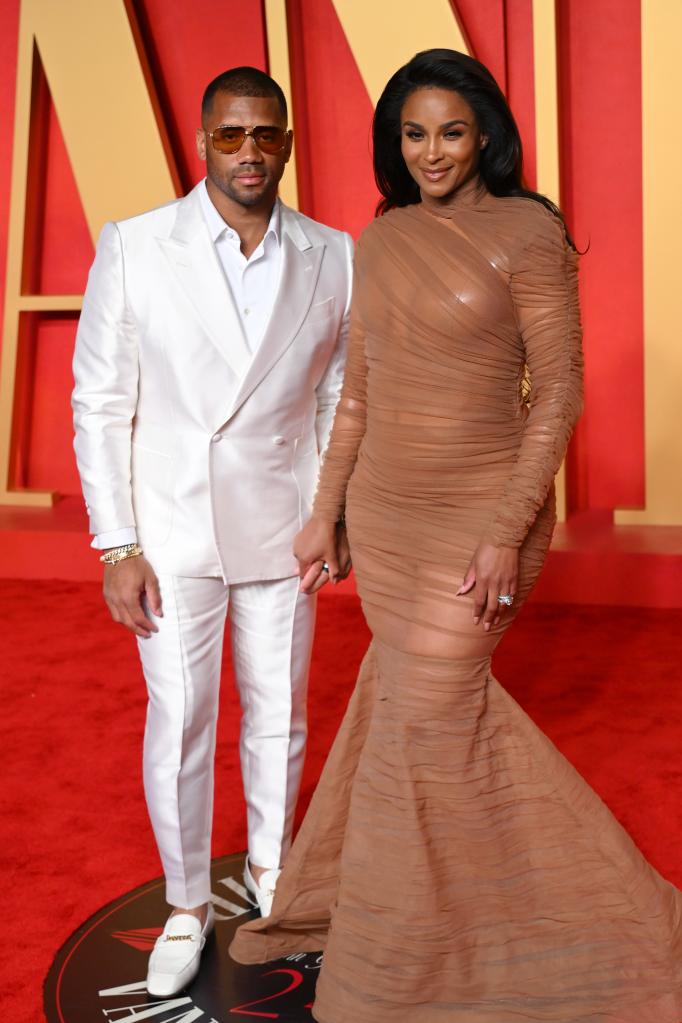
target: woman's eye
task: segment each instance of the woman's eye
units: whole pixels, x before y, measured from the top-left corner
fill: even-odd
[[[445,133],[445,138],[449,139],[458,138],[462,137],[462,132],[458,130],[453,130]]]
[[[418,140],[423,137],[422,133],[417,131],[413,130],[406,133],[408,138],[414,140]]]

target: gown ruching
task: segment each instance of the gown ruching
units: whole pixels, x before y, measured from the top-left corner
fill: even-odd
[[[682,1017],[682,895],[650,866],[604,804],[490,673],[491,654],[522,605],[542,566],[555,522],[553,482],[581,408],[582,364],[576,257],[557,218],[533,199],[492,197],[475,181],[457,192],[451,206],[416,205],[393,210],[370,224],[358,242],[347,370],[313,513],[333,523],[345,512],[358,592],[373,636],[348,710],[280,879],[271,916],[240,927],[230,951],[240,963],[264,962],[293,952],[325,950],[312,1015],[321,1023],[678,1023]],[[480,542],[520,548],[519,592],[513,607],[488,633],[472,624],[472,597],[455,595]]]

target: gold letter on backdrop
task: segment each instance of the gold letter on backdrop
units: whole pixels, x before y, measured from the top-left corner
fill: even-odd
[[[15,414],[15,387],[19,340],[19,321],[23,311],[78,310],[82,296],[22,295],[26,212],[34,61],[41,61],[54,104],[93,242],[105,221],[129,216],[177,197],[177,180],[164,135],[155,114],[153,96],[143,68],[124,0],[21,0],[4,324],[0,377],[0,504],[44,506],[52,502],[52,494],[11,489],[12,437]]]
[[[390,3],[368,2],[361,0],[332,0],[373,105],[376,104],[385,85],[394,72],[417,52],[434,47],[445,47],[468,53],[467,45],[449,0],[394,0]]]
[[[293,109],[286,6],[286,0],[265,0],[264,6],[269,69],[269,73],[280,85],[285,94],[289,113],[289,127],[293,129],[295,113]],[[294,145],[291,157],[280,185],[279,193],[283,202],[294,209],[298,209],[298,195],[296,169],[296,146]]]
[[[366,3],[361,0],[333,0],[334,6],[370,97],[374,106],[389,76],[417,51],[432,46],[446,46],[469,52],[449,0],[424,0],[416,9],[413,0],[391,0],[390,4],[383,2]],[[286,0],[264,0],[269,71],[284,89],[290,113],[289,126],[294,127],[287,21]],[[295,148],[280,187],[280,194],[284,202],[298,209]],[[376,46],[377,38],[381,38],[381,47]]]
[[[679,236],[682,229],[682,194],[680,190],[680,163],[682,159],[682,125],[679,114],[679,85],[682,89],[682,69],[679,50],[682,33],[682,4],[661,0],[642,0],[643,201],[644,266],[645,410],[646,505],[643,511],[616,511],[616,523],[628,525],[682,525],[682,431],[679,426],[682,386],[682,348],[679,324],[680,307]],[[617,355],[614,351],[614,372],[618,372]]]

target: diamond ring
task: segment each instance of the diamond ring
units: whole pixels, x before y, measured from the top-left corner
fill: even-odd
[[[514,599],[513,595],[509,594],[502,594],[497,597],[497,602],[501,605],[512,606]]]

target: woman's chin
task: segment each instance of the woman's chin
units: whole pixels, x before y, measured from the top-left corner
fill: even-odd
[[[450,182],[423,182],[421,185],[421,192],[423,196],[436,201],[445,201],[457,190],[457,185]]]

